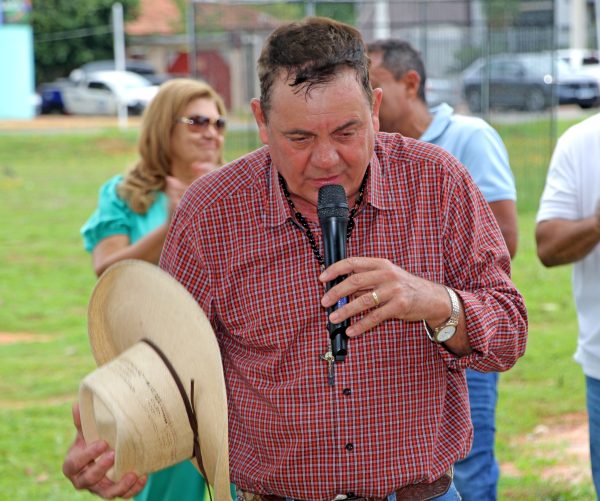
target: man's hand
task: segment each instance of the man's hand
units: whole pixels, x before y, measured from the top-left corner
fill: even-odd
[[[139,493],[145,485],[146,477],[139,477],[133,473],[127,473],[117,484],[105,476],[114,463],[114,451],[110,450],[107,443],[103,441],[97,441],[87,445],[84,440],[81,425],[79,406],[75,403],[72,409],[74,423],[77,430],[76,438],[71,446],[63,463],[63,474],[72,482],[76,489],[80,490],[85,489],[105,499],[124,498],[129,498]]]
[[[431,328],[441,325],[450,317],[452,310],[451,300],[444,286],[413,275],[386,259],[358,257],[351,257],[334,263],[320,275],[319,280],[325,283],[343,275],[349,275],[345,280],[329,290],[322,298],[321,305],[328,308],[344,297],[352,298],[350,302],[330,315],[330,322],[339,323],[362,312],[366,312],[362,319],[353,323],[345,332],[349,337],[358,336],[387,320],[395,318],[407,321],[418,321],[425,320]],[[471,353],[471,346],[466,332],[464,311],[461,306],[456,334],[444,344],[447,349],[460,357]]]
[[[347,279],[327,292],[322,299],[322,306],[330,307],[343,297],[353,298],[346,306],[332,313],[330,320],[337,323],[363,312],[368,312],[361,320],[354,323],[347,331],[348,336],[356,336],[372,328],[386,320],[394,318],[410,321],[427,320],[429,324],[435,326],[447,320],[451,312],[451,304],[446,290],[440,285],[410,274],[386,259],[351,257],[332,264],[320,277],[321,282],[328,282],[341,275],[348,275]]]

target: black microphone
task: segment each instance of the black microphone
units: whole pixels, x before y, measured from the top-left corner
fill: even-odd
[[[341,185],[326,185],[319,188],[317,211],[322,234],[325,266],[329,267],[333,263],[346,258],[347,229],[349,216],[348,202],[344,189]],[[343,362],[347,353],[347,339],[346,330],[351,323],[347,319],[340,323],[332,323],[328,320],[327,325],[330,337],[332,353],[336,361]],[[347,304],[348,297],[340,298],[337,303],[327,309],[327,315]],[[340,276],[327,283],[325,287],[327,291],[344,280],[347,276]]]

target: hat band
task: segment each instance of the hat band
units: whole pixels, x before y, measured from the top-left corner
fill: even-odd
[[[199,442],[198,426],[194,402],[194,379],[191,379],[191,401],[188,397],[183,384],[171,362],[160,348],[148,338],[142,338],[140,341],[144,342],[152,348],[162,360],[169,371],[179,391],[182,398],[193,434],[193,452],[192,457],[196,458],[200,472],[208,484],[208,477],[204,468],[201,455],[201,450]],[[209,488],[209,494],[212,501],[212,496]]]

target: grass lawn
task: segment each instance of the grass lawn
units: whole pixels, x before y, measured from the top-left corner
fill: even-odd
[[[98,499],[75,491],[61,473],[62,460],[73,436],[70,411],[81,378],[94,368],[86,334],[86,305],[95,280],[89,255],[83,251],[78,229],[96,205],[97,189],[111,175],[122,172],[135,158],[136,132],[106,131],[52,134],[32,133],[0,134],[0,500],[50,500]],[[514,279],[526,298],[530,317],[530,333],[527,353],[516,367],[501,377],[498,417],[498,456],[503,465],[511,465],[501,479],[501,499],[530,500],[571,500],[594,499],[589,480],[578,484],[544,478],[542,472],[569,459],[558,447],[545,450],[527,440],[539,424],[557,423],[584,410],[584,384],[580,367],[572,360],[577,334],[575,312],[571,296],[569,267],[546,270],[537,261],[533,239],[534,217],[551,147],[540,146],[539,138],[546,124],[498,127],[507,143],[522,199],[519,203],[520,245],[513,269]],[[228,139],[228,160],[251,148],[254,140],[232,131]]]

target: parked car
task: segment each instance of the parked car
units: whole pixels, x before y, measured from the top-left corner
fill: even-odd
[[[596,79],[596,81],[600,87],[600,59],[597,51],[589,49],[561,49],[556,51],[558,58],[567,63],[572,68],[580,73],[588,75]]]
[[[158,86],[154,85],[143,77],[133,72],[107,71],[100,71],[89,73],[72,73],[71,78],[75,84],[63,88],[62,95],[65,111],[72,114],[97,115],[117,115],[119,103],[124,103],[131,114],[140,114],[145,108],[158,91]]]
[[[66,78],[61,78],[54,81],[40,84],[37,91],[40,97],[40,112],[43,114],[48,114],[57,113],[62,114],[66,113],[62,94],[65,87],[74,85],[72,81]]]
[[[597,51],[590,49],[560,49],[556,51],[556,55],[572,67],[579,69],[589,66],[594,66],[600,64],[599,55]]]
[[[166,74],[161,74],[157,73],[153,65],[147,61],[134,59],[129,59],[125,61],[125,70],[139,74],[155,85],[160,85],[170,78],[170,76]],[[116,69],[115,60],[100,60],[87,63],[80,67],[79,70],[87,74],[94,73],[100,71],[111,71]]]
[[[547,53],[517,53],[494,55],[488,60],[481,58],[476,61],[463,72],[463,93],[471,112],[481,111],[484,83],[489,79],[489,107],[494,108],[504,107],[532,111],[539,111],[548,107],[554,102],[561,104],[576,104],[583,108],[588,108],[600,104],[600,90],[596,80],[569,67],[567,63]]]

